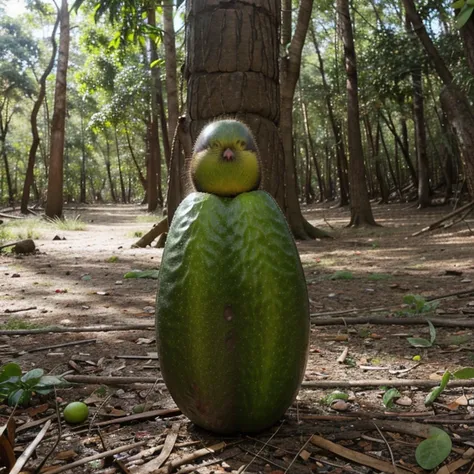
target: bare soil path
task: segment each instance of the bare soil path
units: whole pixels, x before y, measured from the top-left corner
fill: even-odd
[[[474,366],[474,327],[437,327],[434,348],[412,348],[406,337],[430,338],[428,324],[409,325],[410,318],[427,316],[447,320],[461,317],[474,323],[474,232],[473,214],[465,223],[412,238],[412,234],[451,211],[442,207],[420,211],[409,204],[373,205],[376,221],[384,227],[355,230],[343,227],[349,222],[348,209],[332,208],[328,204],[305,207],[305,215],[317,226],[334,233],[337,239],[297,243],[307,278],[313,320],[309,360],[303,389],[281,425],[251,438],[222,439],[197,428],[180,415],[106,425],[101,430],[102,442],[95,423],[138,412],[137,405],[150,411],[176,408],[162,384],[131,384],[111,386],[81,383],[57,391],[60,402],[85,399],[91,409],[90,425],[74,428],[63,424],[61,440],[46,464],[58,467],[96,453],[144,440],[154,447],[166,438],[172,428],[178,431],[177,443],[197,442],[189,447],[174,447],[170,461],[222,441],[239,444],[226,447],[211,466],[199,466],[199,473],[235,471],[249,463],[245,472],[375,472],[381,471],[328,453],[311,442],[310,436],[316,433],[356,452],[368,454],[391,464],[390,449],[397,463],[412,472],[422,472],[414,459],[414,449],[422,438],[385,427],[385,442],[370,420],[398,419],[382,405],[382,386],[345,388],[350,400],[330,406],[327,398],[335,389],[309,388],[309,382],[390,379],[438,380],[445,371]],[[148,279],[124,279],[124,274],[134,269],[147,270],[159,268],[162,250],[130,248],[141,232],[149,231],[152,223],[141,206],[102,206],[74,208],[65,213],[70,219],[79,214],[88,227],[80,231],[62,230],[34,221],[29,231],[39,251],[34,255],[16,256],[0,253],[0,329],[131,324],[152,325],[157,281]],[[16,361],[25,371],[37,367],[54,374],[70,373],[82,375],[160,378],[153,329],[115,332],[69,333],[13,336],[0,334],[0,362]],[[423,404],[429,388],[412,385],[399,388],[403,402],[390,410],[402,420],[459,420],[441,424],[462,451],[474,443],[471,427],[474,420],[474,388],[448,388],[431,408]],[[404,295],[413,294],[429,299],[458,292],[465,294],[441,299],[434,311],[418,315],[403,303]],[[18,426],[55,413],[54,397],[33,401],[42,410],[16,410],[15,417]],[[73,468],[70,472],[141,472],[134,468],[121,468],[111,456]],[[321,319],[377,316],[405,318],[406,325],[355,324],[339,319],[336,324],[320,325]],[[49,436],[38,448],[38,458],[26,465],[32,470],[48,451],[57,436],[57,423],[53,423]],[[39,426],[19,432],[16,442],[19,450],[28,444],[39,430]],[[50,346],[89,339],[93,342],[47,350]],[[5,420],[12,409],[0,405],[0,418]],[[193,463],[207,463],[213,456],[199,458]],[[472,462],[461,467],[455,472],[468,472]],[[454,450],[447,463],[461,458]],[[346,348],[347,354],[343,363],[336,361]],[[147,445],[126,452],[142,452]],[[52,240],[55,234],[65,240]],[[370,310],[386,308],[378,313]]]

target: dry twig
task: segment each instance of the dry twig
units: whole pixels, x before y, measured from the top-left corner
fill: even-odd
[[[336,455],[362,465],[370,467],[382,472],[392,473],[397,474],[397,473],[404,474],[411,474],[411,471],[395,466],[389,463],[367,455],[360,453],[339,445],[314,434],[310,440],[313,444]]]
[[[171,429],[166,438],[164,443],[163,448],[159,456],[153,459],[147,463],[139,467],[133,474],[151,474],[160,468],[166,461],[170,455],[175,445],[178,435],[180,426],[178,422],[172,425]]]
[[[25,450],[17,460],[15,464],[11,470],[9,474],[19,474],[24,466],[31,456],[46,434],[50,427],[52,422],[51,420],[48,420],[45,425],[32,442]]]
[[[141,441],[135,443],[123,446],[104,452],[84,458],[74,462],[54,469],[48,470],[48,474],[58,474],[70,470],[88,463],[94,461],[108,457],[145,445],[149,441]]]

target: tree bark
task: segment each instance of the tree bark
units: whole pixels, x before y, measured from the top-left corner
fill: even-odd
[[[419,64],[411,71],[413,94],[413,116],[415,128],[417,165],[418,185],[418,208],[425,208],[431,205],[429,178],[429,162],[427,152],[427,143],[424,112],[423,79],[421,64]],[[414,33],[407,14],[406,16],[405,27],[410,40],[414,37]]]
[[[162,0],[165,55],[166,83],[168,114],[168,143],[172,144],[178,121],[179,109],[177,89],[177,85],[175,33],[173,19],[173,0]],[[167,160],[167,167],[169,168],[170,153],[166,158]]]
[[[284,167],[277,124],[279,120],[279,103],[278,34],[280,22],[280,0],[272,0],[257,8],[253,3],[245,2],[226,3],[224,8],[205,0],[188,0],[186,14],[186,38],[187,52],[185,68],[185,77],[187,81],[187,119],[192,144],[205,124],[220,117],[233,116],[245,122],[251,129],[257,142],[262,163],[262,187],[275,197],[281,208],[286,203],[283,183]],[[189,190],[189,183],[180,183]],[[172,179],[170,185],[179,181]]]
[[[85,136],[84,115],[83,104],[81,104],[80,116],[81,132],[81,160],[80,183],[80,197],[79,199],[80,203],[86,203],[86,163],[87,157],[85,143]]]
[[[474,126],[474,114],[469,104],[469,100],[465,94],[453,81],[453,77],[428,34],[419,14],[417,11],[413,0],[403,0],[407,15],[417,35],[435,68],[444,85],[440,95],[440,99],[446,112],[452,127],[456,129],[458,136],[466,180],[470,194],[474,197],[474,138],[473,134]]]
[[[51,131],[51,144],[50,161],[46,210],[46,214],[49,218],[62,217],[63,201],[63,165],[65,138],[66,103],[67,99],[66,95],[68,62],[70,35],[69,13],[67,0],[62,0],[61,4],[60,19],[60,33],[56,79],[54,108]]]
[[[320,199],[319,197],[320,202],[324,202],[324,197],[326,193],[325,186],[324,182],[322,178],[321,169],[317,159],[314,143],[310,132],[309,125],[308,115],[307,110],[307,105],[302,94],[301,87],[300,90],[300,100],[301,108],[303,119],[303,123],[306,136],[307,143],[309,144],[309,151],[313,160],[317,177],[319,189]]]
[[[106,150],[105,161],[107,175],[109,182],[111,197],[113,202],[116,203],[117,201],[113,179],[111,171],[110,150],[110,144],[107,133],[105,133],[106,146]]]
[[[9,205],[13,207],[15,199],[13,188],[9,164],[8,157],[6,150],[5,141],[2,136],[1,143],[1,155],[4,163],[5,175],[7,183],[8,197],[8,201]]]
[[[310,28],[313,44],[317,54],[320,72],[324,88],[326,105],[328,110],[328,115],[332,130],[336,147],[337,159],[337,166],[340,189],[340,206],[345,206],[349,204],[348,164],[340,125],[335,116],[332,103],[332,96],[330,88],[326,78],[324,64],[314,29],[314,25],[311,24]]]
[[[147,136],[148,140],[147,179],[148,187],[147,192],[148,202],[147,200],[148,207],[147,208],[148,212],[154,212],[157,208],[158,204],[157,175],[157,147],[159,146],[158,139],[158,122],[157,99],[157,90],[159,78],[159,70],[155,67],[151,67],[151,86],[150,109],[150,116],[148,122],[148,132]],[[156,44],[153,39],[149,39],[149,43],[150,65],[158,59]],[[156,26],[156,18],[154,2],[152,2],[147,11],[147,21],[152,26]]]
[[[116,126],[114,129],[114,136],[115,142],[116,152],[118,167],[120,185],[121,193],[122,203],[126,203],[127,201],[123,175],[121,160],[119,147],[118,136]]]
[[[416,171],[412,163],[409,153],[407,137],[406,122],[404,119],[401,119],[402,134],[402,138],[398,133],[392,118],[390,112],[388,112],[388,118],[384,113],[380,111],[380,116],[385,123],[392,134],[394,138],[395,142],[397,146],[396,150],[400,149],[408,169],[413,184],[417,184],[417,176]],[[398,153],[397,156],[398,159]]]
[[[374,137],[371,123],[367,114],[364,118],[364,123],[366,132],[367,140],[371,150],[372,160],[374,164],[376,177],[379,187],[380,200],[379,203],[382,204],[388,203],[389,193],[388,187],[385,178],[385,173],[383,172],[380,154],[380,138],[381,132],[379,123],[377,123],[375,139]]]
[[[302,52],[312,13],[313,0],[304,0],[300,2],[296,23],[295,32],[291,38],[291,19],[292,5],[291,0],[283,0],[282,7],[282,26],[281,43],[283,47],[287,49],[287,54],[280,60],[280,105],[281,109],[280,116],[280,129],[284,153],[285,171],[286,204],[285,208],[287,219],[294,236],[298,239],[309,239],[321,236],[321,232],[316,229],[307,222],[302,215],[298,200],[295,169],[295,157],[293,149],[293,105],[296,87],[300,73]]]
[[[130,155],[135,166],[139,177],[140,182],[143,187],[143,188],[146,193],[147,187],[147,182],[145,176],[144,176],[141,168],[138,163],[130,138],[130,136],[126,123],[124,123],[125,128],[125,132],[127,140],[127,143]]]
[[[356,58],[348,0],[337,0],[338,20],[341,30],[344,47],[345,64],[347,77],[347,108],[348,126],[349,166],[350,203],[351,215],[349,226],[371,226],[376,225],[372,212],[369,199],[367,187],[363,152],[361,136],[359,106],[358,91],[358,83]]]
[[[429,177],[429,164],[427,152],[427,144],[424,111],[424,104],[422,78],[421,68],[412,72],[413,96],[413,105],[416,139],[416,146],[418,169],[418,208],[425,208],[431,205]]]
[[[52,48],[50,60],[38,82],[40,86],[38,96],[33,107],[30,120],[33,139],[30,149],[21,202],[21,211],[24,215],[28,213],[28,206],[30,190],[34,180],[34,169],[36,158],[36,153],[40,143],[40,138],[37,123],[37,117],[46,94],[46,81],[53,68],[57,50],[56,34],[60,19],[60,12],[58,11],[57,16],[51,36],[51,40]]]

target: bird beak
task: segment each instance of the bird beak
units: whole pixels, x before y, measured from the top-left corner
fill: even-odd
[[[235,158],[234,152],[229,148],[228,148],[223,152],[222,156],[224,160],[229,162],[234,160]]]

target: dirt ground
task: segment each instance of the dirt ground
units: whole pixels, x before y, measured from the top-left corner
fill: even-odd
[[[171,439],[170,432],[179,433],[168,463],[223,441],[220,451],[173,467],[177,472],[244,472],[282,473],[395,472],[366,465],[365,458],[356,458],[355,453],[368,455],[391,466],[393,461],[406,472],[424,472],[415,461],[415,448],[422,439],[406,428],[430,424],[443,428],[453,440],[453,450],[445,464],[455,463],[474,442],[474,385],[467,381],[463,387],[447,388],[430,408],[423,403],[430,389],[423,383],[439,380],[445,371],[474,366],[473,324],[442,328],[436,322],[462,318],[474,322],[474,292],[474,212],[462,223],[415,237],[411,235],[451,211],[447,206],[418,211],[412,204],[372,205],[379,228],[348,230],[349,210],[322,204],[304,207],[305,216],[315,225],[332,233],[337,238],[297,243],[308,282],[312,320],[309,360],[304,382],[297,399],[280,423],[259,435],[230,438],[216,436],[199,429],[176,411],[142,420],[115,421],[134,412],[176,408],[162,383],[144,383],[107,385],[99,379],[92,383],[78,383],[56,391],[60,408],[68,401],[83,400],[90,406],[89,422],[76,428],[63,423],[59,433],[54,396],[32,399],[33,408],[17,410],[14,415],[17,428],[16,451],[21,452],[42,428],[25,424],[53,416],[53,425],[23,472],[33,472],[58,438],[59,442],[45,464],[57,468],[98,453],[143,441],[117,457],[110,456],[70,469],[75,473],[140,472],[140,467],[125,467],[127,457]],[[148,325],[149,329],[103,332],[0,335],[0,364],[15,360],[25,372],[36,367],[48,373],[104,377],[143,377],[160,379],[153,328],[156,280],[123,278],[128,271],[158,269],[163,250],[130,248],[139,235],[151,229],[153,218],[147,217],[144,207],[129,205],[107,205],[69,208],[65,215],[71,219],[78,215],[88,225],[82,231],[62,230],[35,220],[31,232],[38,250],[34,255],[0,254],[0,330],[54,326]],[[385,390],[377,381],[413,379],[421,382],[398,387],[402,396],[390,410],[381,402]],[[419,316],[433,318],[437,336],[432,348],[412,348],[406,337],[430,338],[428,323],[412,324]],[[424,309],[429,309],[428,300],[439,298],[439,305],[429,313],[418,314],[403,302],[408,293],[425,297]],[[404,324],[380,324],[355,322],[353,317],[392,318]],[[337,455],[319,447],[311,435],[318,435],[332,441],[338,450]],[[349,399],[330,404],[330,396],[339,386]],[[455,472],[472,472],[473,459],[457,464]],[[12,409],[0,404],[0,420],[5,421]],[[158,455],[153,454],[134,462],[138,466]],[[337,361],[346,348],[347,352],[344,362]],[[310,385],[321,382],[329,384],[323,388]],[[367,387],[357,381],[375,381]],[[52,347],[74,341],[76,345]],[[352,380],[353,387],[342,387]]]

